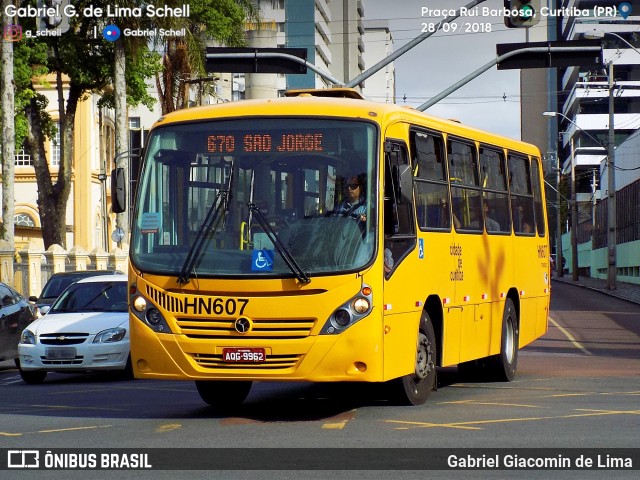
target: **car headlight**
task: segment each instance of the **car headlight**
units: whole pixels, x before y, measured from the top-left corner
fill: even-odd
[[[34,333],[27,329],[25,329],[22,333],[20,339],[20,344],[28,344],[35,345],[36,341],[36,337],[35,337]]]
[[[125,337],[126,333],[126,329],[121,327],[116,327],[99,332],[94,338],[93,343],[111,343],[121,341]]]

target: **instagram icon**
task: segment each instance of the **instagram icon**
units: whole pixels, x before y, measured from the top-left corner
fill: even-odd
[[[16,42],[21,40],[23,35],[22,28],[20,25],[11,24],[5,26],[3,30],[3,35],[5,40],[9,42]]]

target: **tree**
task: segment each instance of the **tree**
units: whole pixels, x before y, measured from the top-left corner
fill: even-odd
[[[14,250],[14,215],[15,209],[13,198],[15,144],[12,140],[15,136],[14,115],[15,101],[13,75],[13,45],[3,34],[2,45],[2,77],[0,81],[1,99],[0,108],[2,112],[2,117],[0,122],[2,126],[2,139],[11,139],[2,143],[2,150],[0,154],[2,161],[2,225],[0,229],[0,239],[5,240],[9,249]],[[2,19],[3,32],[7,31],[12,20],[3,14]],[[2,1],[3,10],[10,4],[9,0]]]
[[[66,245],[66,207],[70,196],[75,121],[78,104],[92,93],[104,95],[102,104],[112,105],[113,97],[111,86],[113,79],[114,51],[113,44],[104,40],[101,35],[95,36],[94,31],[102,32],[101,19],[78,15],[70,20],[71,28],[60,37],[41,37],[37,40],[27,39],[19,45],[25,56],[22,60],[31,67],[34,73],[24,88],[30,93],[24,109],[26,124],[25,144],[32,158],[38,187],[37,202],[41,220],[43,241],[46,249],[53,244]],[[39,80],[35,73],[38,66],[36,59],[30,56],[31,51],[27,47],[44,48],[47,53],[44,63],[46,73],[56,73],[60,111],[58,130],[60,134],[61,156],[57,176],[53,178],[46,158],[44,145],[47,138],[53,138],[55,129],[46,111],[47,103],[45,98],[37,92],[36,85]],[[150,105],[152,98],[148,95],[144,82],[133,82],[128,90],[127,100],[134,104],[142,101]],[[155,72],[146,65],[141,65],[138,58],[133,58],[131,75],[149,78]],[[81,11],[89,5],[106,8],[108,2],[96,1],[75,1],[76,10]],[[68,80],[64,89],[61,80],[64,75]],[[25,27],[35,29],[34,24]]]
[[[20,106],[16,105],[17,118],[24,117],[23,133],[25,146],[33,161],[38,189],[38,204],[45,249],[54,244],[66,245],[66,208],[70,193],[74,138],[74,126],[78,104],[92,94],[102,95],[101,105],[113,107],[116,101],[113,89],[115,57],[114,43],[106,41],[101,35],[106,19],[79,14],[70,19],[70,29],[58,37],[24,38],[15,52],[24,71],[31,71],[27,80],[16,86],[16,92],[24,100]],[[149,49],[145,42],[140,42],[132,49],[133,42],[125,40],[126,64],[125,70],[127,102],[131,106],[141,102],[149,106],[154,101],[147,92],[146,79],[156,75],[162,65],[166,70],[167,84],[159,83],[162,88],[160,95],[163,113],[165,110],[165,100],[175,108],[177,91],[184,90],[185,81],[192,72],[204,72],[204,39],[213,39],[231,45],[243,44],[244,20],[247,15],[256,17],[256,10],[251,0],[196,0],[189,3],[191,18],[158,17],[154,19],[159,28],[186,28],[187,39],[167,38],[166,55],[161,64],[159,55]],[[59,125],[61,156],[57,176],[53,179],[45,154],[45,142],[47,138],[53,138],[56,128],[47,112],[47,99],[37,92],[36,85],[47,81],[38,75],[56,75],[60,101]],[[77,12],[82,12],[86,7],[101,8],[106,11],[108,6],[121,6],[133,3],[126,0],[80,0],[73,2]],[[165,2],[147,1],[176,8],[186,3],[179,0]],[[25,19],[24,29],[36,30],[35,19]],[[61,80],[64,76],[68,85],[63,88]],[[178,60],[184,54],[184,63]],[[184,103],[184,94],[179,104]]]
[[[251,0],[195,0],[190,2],[190,17],[169,19],[165,28],[185,29],[186,36],[167,37],[162,39],[162,71],[155,77],[161,108],[163,114],[186,107],[189,99],[189,80],[194,77],[198,78],[206,75],[204,52],[207,41],[215,41],[226,46],[245,46],[245,21],[250,20],[258,21],[259,17],[258,10]],[[184,4],[180,1],[164,2],[173,7]]]

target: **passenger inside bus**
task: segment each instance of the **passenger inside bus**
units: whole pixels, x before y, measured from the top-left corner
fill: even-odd
[[[523,204],[519,204],[514,214],[514,225],[516,233],[521,233],[528,234],[532,233],[532,225],[531,216]]]
[[[496,232],[501,230],[500,224],[495,220],[489,216],[490,212],[490,207],[489,203],[485,199],[484,204],[485,224],[487,232]]]

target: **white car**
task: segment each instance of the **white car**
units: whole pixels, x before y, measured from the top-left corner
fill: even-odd
[[[31,323],[23,330],[18,347],[20,375],[26,383],[35,384],[43,382],[48,372],[65,372],[74,373],[88,371],[121,370],[126,377],[132,378],[130,354],[127,275],[115,274],[85,278],[69,286],[52,305],[47,314]]]

